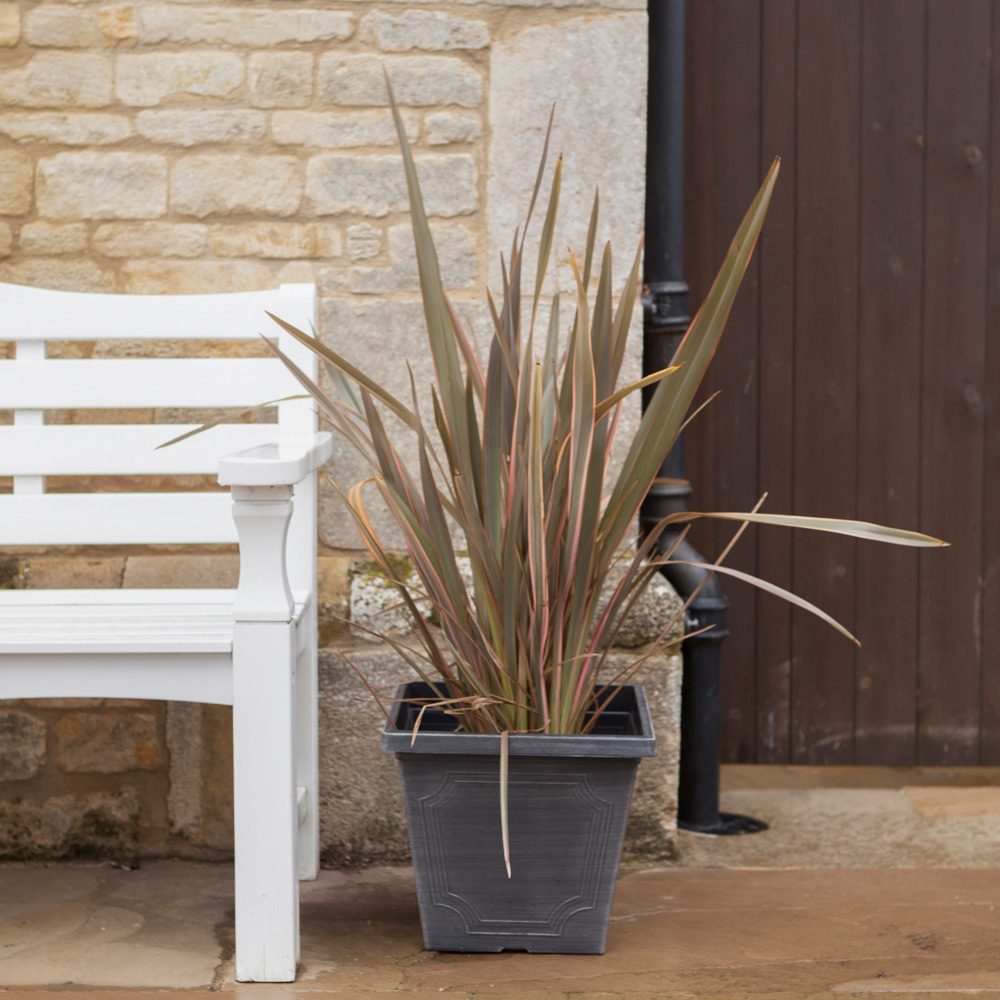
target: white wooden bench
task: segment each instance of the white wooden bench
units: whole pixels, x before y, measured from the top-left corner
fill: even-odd
[[[313,285],[285,285],[275,291],[193,296],[126,296],[69,293],[0,284],[0,341],[16,342],[15,358],[0,361],[0,410],[13,411],[13,423],[0,427],[0,476],[13,476],[13,491],[0,496],[0,546],[239,543],[240,571],[238,590],[0,590],[0,698],[87,697],[160,699],[234,705],[236,974],[241,981],[293,981],[298,957],[298,879],[316,878],[318,860],[316,680],[316,469],[331,454],[330,434],[317,434],[315,411],[306,399],[279,403],[277,424],[224,424],[161,451],[157,446],[196,424],[54,424],[47,411],[66,409],[232,408],[298,394],[302,390],[280,360],[270,357],[47,359],[46,341],[257,340],[260,333],[277,336],[283,350],[315,377],[316,360],[267,318],[265,309],[305,330],[316,323],[316,293]],[[46,477],[215,475],[232,492],[46,492]]]

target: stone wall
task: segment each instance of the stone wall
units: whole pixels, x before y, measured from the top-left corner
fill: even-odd
[[[643,216],[646,56],[645,0],[389,0],[300,0],[137,0],[133,2],[0,0],[0,281],[76,290],[183,293],[264,288],[283,281],[315,281],[321,293],[321,336],[394,389],[408,392],[403,356],[411,359],[418,382],[427,382],[428,368],[404,182],[383,81],[383,66],[391,76],[414,149],[445,278],[459,311],[484,335],[488,316],[483,287],[498,287],[498,260],[527,208],[550,107],[557,102],[550,166],[563,153],[562,217],[547,295],[569,285],[566,246],[583,247],[594,187],[601,185],[601,238],[614,242],[619,288],[637,244]],[[226,710],[190,706],[51,702],[0,706],[0,854],[224,852],[230,816]],[[182,574],[195,586],[232,585],[236,566],[231,550],[15,550],[0,555],[0,586],[172,586]],[[324,642],[335,641],[358,539],[334,500],[322,498],[320,568]],[[339,443],[330,472],[348,485],[365,471]],[[640,337],[634,335],[625,374],[639,372]],[[619,431],[627,437],[634,411]]]

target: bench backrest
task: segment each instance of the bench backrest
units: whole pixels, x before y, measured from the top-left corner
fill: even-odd
[[[0,476],[13,476],[13,491],[0,496],[0,545],[221,543],[236,541],[228,491],[188,492],[189,482],[163,493],[164,477],[215,475],[221,456],[271,440],[277,432],[309,433],[316,430],[315,409],[307,399],[277,404],[278,424],[238,423],[221,425],[161,451],[157,446],[199,424],[169,423],[169,411],[181,408],[227,410],[303,393],[280,359],[267,357],[134,357],[113,355],[141,354],[150,341],[258,341],[261,333],[272,339],[309,374],[316,377],[316,358],[265,316],[265,309],[308,333],[317,326],[316,291],[312,284],[284,285],[275,290],[227,294],[159,296],[74,293],[0,284],[1,341],[16,343],[14,358],[0,361],[0,410],[13,411],[13,423],[0,428]],[[289,542],[289,575],[293,588],[309,586],[315,563],[315,489],[297,494]],[[59,423],[58,411],[137,411],[134,423]],[[101,342],[103,358],[47,358],[48,341]],[[71,479],[60,479],[59,492],[47,492],[46,477],[101,477],[103,492],[77,492]],[[133,480],[116,485],[102,477],[157,477],[135,487]],[[109,346],[112,341],[136,342]]]

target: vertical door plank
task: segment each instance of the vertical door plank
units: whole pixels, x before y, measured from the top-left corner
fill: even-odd
[[[713,62],[715,128],[715,267],[721,263],[736,231],[759,186],[760,138],[760,0],[716,0]],[[750,510],[757,499],[758,377],[758,317],[759,265],[755,256],[746,272],[715,359],[719,367],[713,383],[724,391],[712,402],[714,443],[713,500],[716,510]],[[732,580],[721,581],[730,605],[727,622],[730,635],[722,647],[721,713],[724,721],[722,751],[725,759],[744,763],[753,760],[755,733],[756,593],[752,588]],[[753,573],[756,562],[756,532],[748,529],[726,561],[731,567]],[[720,524],[710,558],[715,558],[731,536],[735,526]]]
[[[797,14],[795,0],[767,0],[762,9],[761,64],[761,172],[767,171],[774,156],[782,157],[781,170],[760,242],[759,351],[760,390],[759,403],[758,489],[769,492],[764,510],[783,513],[792,510],[793,374],[795,319],[795,139]],[[760,594],[757,601],[756,763],[787,763],[790,755],[791,610],[786,602]],[[791,532],[774,530],[758,535],[758,575],[787,589],[791,587]]]
[[[919,450],[923,240],[924,118],[926,4],[921,0],[863,0],[860,316],[858,426],[858,517],[915,530],[919,523],[920,454]],[[917,593],[917,552],[898,547],[861,544],[857,552],[857,633],[862,643],[858,656],[855,764],[912,764],[916,745]]]
[[[992,112],[991,143],[987,161],[990,165],[990,203],[989,212],[990,234],[988,275],[993,276],[988,288],[986,383],[986,415],[984,465],[984,534],[982,564],[983,595],[981,652],[982,728],[982,748],[980,764],[1000,764],[1000,657],[1000,283],[995,276],[1000,274],[1000,139],[1000,60],[997,56],[1000,39],[1000,0],[994,0],[991,74]]]
[[[988,185],[990,3],[986,0],[967,0],[959,4],[930,0],[928,11],[927,155],[923,356],[923,403],[921,423],[921,522],[924,530],[950,540],[952,548],[924,553],[920,558],[920,599],[918,764],[975,764],[979,762],[980,668],[979,636],[983,531],[983,491],[985,324]]]
[[[795,416],[794,421],[794,503],[797,513],[853,517],[856,503],[858,202],[860,37],[860,3],[855,0],[812,0],[799,5],[797,148]],[[855,658],[853,647],[812,616],[796,612],[793,617],[793,714],[792,759],[794,763],[852,763]],[[850,629],[854,627],[856,545],[850,540],[800,531],[793,540],[793,590],[822,607]]]

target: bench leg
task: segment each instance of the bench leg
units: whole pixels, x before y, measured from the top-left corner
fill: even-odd
[[[304,880],[317,878],[319,867],[319,812],[317,670],[316,608],[314,602],[307,610],[301,627],[307,630],[308,640],[299,657],[296,684],[297,715],[296,720],[297,785],[305,790],[305,814],[300,817],[298,851],[298,877]]]
[[[299,952],[299,919],[297,845],[298,837],[295,747],[295,647],[293,626],[278,622],[236,622],[234,633],[234,801],[236,944],[236,977],[238,981],[294,982]]]

